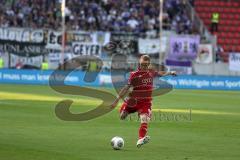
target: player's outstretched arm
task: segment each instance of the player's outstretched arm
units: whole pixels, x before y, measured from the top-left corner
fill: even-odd
[[[121,98],[125,96],[125,95],[128,91],[130,89],[131,85],[126,85],[125,87],[120,90],[122,91],[120,91],[118,96],[116,100],[113,102],[111,106],[114,108],[114,106],[115,108],[117,104]]]
[[[167,75],[177,76],[177,75],[176,71],[159,71],[158,74],[160,76],[169,76]]]

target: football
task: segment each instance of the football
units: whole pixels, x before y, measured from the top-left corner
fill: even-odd
[[[124,142],[123,138],[116,136],[117,137],[113,137],[111,140],[111,145],[114,150],[119,150],[123,148],[124,146]]]

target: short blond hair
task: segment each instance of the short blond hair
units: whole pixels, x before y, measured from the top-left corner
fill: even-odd
[[[150,57],[147,55],[143,55],[139,58],[142,59],[145,61],[149,61],[150,63]]]

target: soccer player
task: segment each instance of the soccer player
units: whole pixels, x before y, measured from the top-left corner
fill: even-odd
[[[151,114],[152,96],[151,96],[153,88],[153,78],[157,76],[162,76],[171,75],[176,76],[176,72],[174,71],[167,72],[163,71],[155,71],[151,69],[150,68],[150,58],[148,55],[144,55],[140,57],[138,70],[130,73],[130,76],[128,80],[128,84],[121,90],[116,100],[113,102],[112,107],[115,107],[121,98],[123,98],[128,92],[131,87],[132,89],[127,98],[122,105],[120,109],[120,119],[123,120],[130,114],[136,112],[138,112],[140,119],[141,124],[139,130],[139,137],[136,145],[139,148],[143,145],[149,142],[150,138],[151,137],[147,135],[148,123],[150,122]]]

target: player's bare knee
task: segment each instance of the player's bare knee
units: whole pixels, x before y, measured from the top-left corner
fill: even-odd
[[[141,123],[149,123],[150,121],[150,117],[146,114],[142,114],[141,113],[140,118]]]

